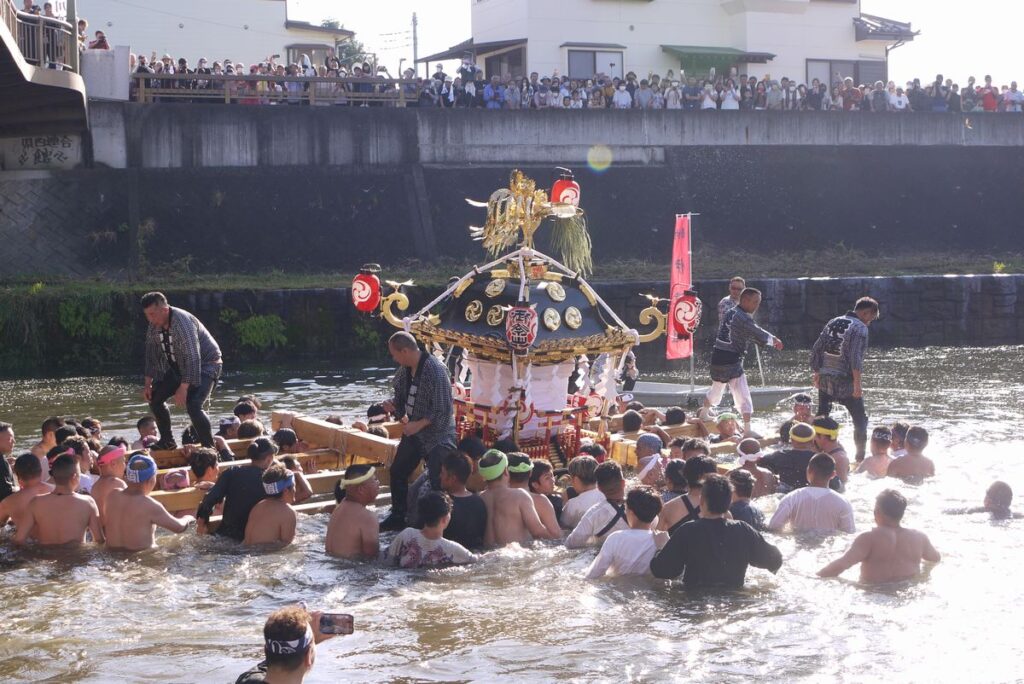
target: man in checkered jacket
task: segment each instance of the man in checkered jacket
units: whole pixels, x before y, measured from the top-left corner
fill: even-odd
[[[199,320],[190,312],[169,305],[165,296],[159,292],[151,292],[142,297],[141,303],[149,325],[146,333],[145,356],[145,382],[143,394],[156,420],[160,436],[156,449],[177,449],[173,434],[170,415],[165,402],[173,397],[176,406],[185,407],[200,443],[205,447],[214,447],[210,420],[203,408],[221,374],[222,366],[221,351],[216,341]]]

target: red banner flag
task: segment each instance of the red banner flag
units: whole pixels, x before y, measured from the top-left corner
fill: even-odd
[[[691,277],[690,232],[690,215],[677,215],[674,236],[671,269],[670,292],[669,300],[670,304],[669,316],[673,315],[671,307],[692,285]],[[670,321],[666,330],[667,340],[666,359],[678,359],[689,358],[693,351],[693,337],[681,338]]]

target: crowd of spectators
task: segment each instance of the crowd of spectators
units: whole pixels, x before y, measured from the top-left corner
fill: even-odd
[[[980,85],[973,76],[964,88],[939,74],[933,82],[923,85],[919,78],[907,82],[905,88],[894,83],[856,84],[853,78],[837,74],[831,84],[814,79],[809,86],[786,77],[776,80],[767,74],[761,79],[743,74],[729,77],[676,77],[670,69],[664,78],[654,73],[641,80],[631,71],[622,79],[601,74],[585,79],[573,79],[557,73],[542,77],[536,72],[521,78],[492,76],[488,81],[482,71],[464,62],[454,77],[448,76],[439,64],[432,78],[420,82],[419,106],[454,107],[473,107],[493,109],[597,108],[626,109],[839,111],[901,112],[924,111],[948,112],[989,111],[1021,112],[1024,98],[1015,81],[1009,86],[996,87],[988,75]]]
[[[132,56],[132,71],[137,74],[193,74],[195,79],[158,80],[146,79],[148,87],[202,90],[233,88],[234,101],[248,105],[280,101],[297,104],[311,99],[302,95],[312,88],[316,104],[353,105],[366,104],[366,92],[396,97],[401,89],[405,106],[448,108],[524,109],[641,109],[911,112],[1022,112],[1024,97],[1015,80],[1008,86],[996,86],[989,75],[979,84],[972,75],[964,87],[940,75],[927,84],[916,78],[902,86],[893,81],[862,84],[836,73],[831,84],[814,79],[807,85],[786,77],[776,80],[769,75],[759,78],[743,74],[702,78],[677,76],[670,69],[664,77],[654,73],[640,80],[633,71],[620,78],[599,74],[587,79],[573,79],[557,73],[542,77],[535,71],[527,77],[495,76],[485,79],[483,71],[467,60],[450,76],[439,63],[430,78],[417,78],[413,69],[406,69],[400,79],[394,79],[384,66],[376,67],[367,62],[344,65],[332,54],[317,66],[304,54],[299,63],[283,64],[275,54],[251,66],[228,59],[210,63],[202,57],[193,68],[186,59],[153,53],[147,62],[145,55]],[[254,81],[233,83],[201,78],[220,74],[321,77],[333,82]]]
[[[220,100],[226,88],[226,99],[241,104],[274,104],[369,105],[391,102],[420,107],[508,109],[637,109],[913,112],[1024,112],[1024,94],[1016,84],[997,86],[987,74],[981,84],[972,75],[963,87],[940,74],[927,84],[916,78],[902,86],[894,82],[856,83],[852,77],[836,73],[829,84],[814,78],[809,85],[787,77],[776,80],[767,74],[761,78],[734,73],[697,78],[668,70],[664,77],[652,73],[642,80],[632,71],[622,78],[599,74],[589,78],[571,78],[556,71],[545,77],[533,71],[528,77],[486,75],[467,57],[450,76],[439,63],[430,78],[419,78],[411,67],[396,80],[387,69],[367,61],[342,64],[332,49],[321,64],[314,64],[306,54],[296,63],[282,63],[276,54],[250,66],[227,58],[212,63],[201,57],[193,67],[185,57],[130,55],[130,67],[132,74],[193,75],[193,79],[143,79],[147,88],[202,91],[203,99]],[[93,40],[87,38],[88,21],[78,20],[79,49],[111,49],[103,31],[97,31]],[[30,0],[24,0],[23,12],[53,17],[53,3],[47,2],[41,8]],[[215,78],[222,75],[275,76],[270,80],[226,81]],[[317,77],[331,81],[286,81],[287,76]]]

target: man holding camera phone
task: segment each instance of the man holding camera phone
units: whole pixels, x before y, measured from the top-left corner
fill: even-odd
[[[351,634],[353,630],[353,615],[316,612],[310,612],[302,604],[277,610],[269,616],[264,626],[264,636],[265,660],[238,677],[235,684],[297,684],[302,682],[315,663],[316,650],[315,645],[338,634]]]

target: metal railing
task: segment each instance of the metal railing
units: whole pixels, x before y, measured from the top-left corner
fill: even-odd
[[[4,22],[16,40],[23,57],[30,64],[39,67],[76,71],[78,50],[77,30],[63,20],[18,11],[11,0],[0,0],[0,13]]]
[[[341,78],[262,75],[169,74],[137,73],[131,74],[133,99],[141,103],[164,102],[206,102],[250,105],[271,104],[404,107],[410,102],[415,102],[419,92],[418,82],[414,80],[367,78]]]

